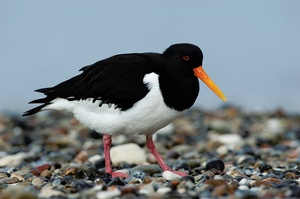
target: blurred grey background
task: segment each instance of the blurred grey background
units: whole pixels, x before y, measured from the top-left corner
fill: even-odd
[[[204,67],[206,71],[223,91],[231,103],[236,104],[248,110],[269,110],[280,107],[293,112],[300,112],[300,1],[296,0],[284,1],[280,0],[226,1],[177,1],[171,0],[161,1],[157,0],[149,1],[132,0],[128,1],[90,1],[68,0],[62,1],[16,0],[14,1],[0,1],[0,111],[7,111],[22,112],[32,107],[27,102],[43,96],[32,91],[38,88],[53,86],[79,73],[79,68],[115,54],[134,52],[161,52],[173,43],[188,42],[198,45],[204,53]],[[222,105],[222,101],[205,86],[201,83],[201,90],[196,105],[204,108],[213,109]]]

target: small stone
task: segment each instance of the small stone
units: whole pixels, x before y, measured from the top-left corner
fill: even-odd
[[[293,172],[287,172],[285,175],[285,179],[298,179],[298,176]]]
[[[230,194],[231,194],[235,191],[234,190],[230,188],[227,184],[222,184],[217,186],[213,189],[213,190],[211,194],[213,197],[217,197],[224,196]]]
[[[180,155],[178,152],[173,150],[174,151],[168,151],[165,156],[166,156],[166,159],[177,159]]]
[[[164,171],[163,174],[163,178],[164,178],[169,181],[170,181],[177,179],[182,177],[177,174],[170,171]]]
[[[24,177],[19,174],[17,174],[13,173],[13,175],[12,173],[10,177],[12,177],[10,178],[14,177],[18,179],[20,183],[21,180],[21,182],[26,180],[24,178]]]
[[[207,162],[206,163],[206,169],[208,170],[212,169],[216,169],[220,171],[223,171],[225,166],[224,162],[222,160],[218,159],[213,159]]]
[[[131,172],[130,177],[131,178],[140,179],[142,181],[146,175],[146,173],[141,171],[135,170],[137,171]]]
[[[60,186],[61,184],[61,179],[57,179],[53,181],[52,184],[54,186]]]
[[[75,175],[78,170],[78,168],[73,166],[66,168],[65,173],[67,175]]]
[[[82,151],[80,151],[76,156],[74,159],[76,162],[81,163],[82,163],[88,160],[88,152],[84,150]]]
[[[44,170],[40,175],[42,177],[44,177],[48,179],[51,178],[52,174],[52,172],[48,170]]]
[[[213,179],[209,179],[207,180],[202,184],[206,184],[211,186],[214,187],[221,185],[228,185],[226,181],[224,180],[217,180]]]
[[[39,167],[38,165],[37,170],[41,173],[46,170],[50,170],[51,166],[52,165],[46,164],[40,166]]]
[[[155,191],[160,194],[165,194],[171,191],[171,188],[169,187],[161,187],[157,189],[159,190]]]
[[[197,160],[188,160],[187,163],[190,169],[193,169],[200,166],[202,164]]]
[[[118,165],[122,162],[125,162],[129,164],[136,164],[138,165],[143,163],[146,162],[146,154],[144,150],[138,145],[133,143],[128,143],[130,144],[125,144],[112,147],[110,153],[111,151],[111,157],[113,164]]]
[[[5,172],[0,172],[0,179],[4,178],[8,178],[9,176],[9,174]]]
[[[152,176],[153,175],[156,173],[161,173],[161,169],[158,165],[152,164],[148,164],[150,165],[139,165],[135,167],[131,170],[131,174],[132,173],[136,171],[141,171],[147,174],[148,175]]]
[[[272,166],[271,166],[268,164],[263,164],[259,166],[259,167],[261,173],[267,172],[267,173],[271,171],[272,171]]]
[[[41,189],[41,191],[38,195],[39,198],[54,198],[65,197],[65,194],[62,192],[57,190],[53,190],[52,187],[48,187]]]
[[[121,195],[123,195],[131,193],[135,194],[138,193],[139,189],[138,187],[132,184],[130,184],[123,186],[121,189]]]
[[[3,199],[36,199],[38,198],[36,192],[37,191],[26,189],[28,188],[20,185],[13,185],[15,186],[10,186],[5,189],[6,190],[1,190],[0,198]]]
[[[94,155],[88,158],[88,161],[92,163],[93,164],[94,164],[98,161],[102,159],[102,156],[98,154],[97,154],[95,155]]]
[[[19,152],[19,153],[11,155],[3,156],[5,157],[0,158],[0,167],[6,167],[4,166],[11,167],[15,167],[19,165],[28,155],[27,154],[23,152]]]
[[[150,194],[154,193],[155,190],[154,189],[153,183],[155,183],[153,182],[151,183],[150,183],[146,185],[141,187],[139,191],[140,194],[150,195]]]
[[[35,186],[39,188],[41,188],[44,184],[44,180],[38,177],[37,177],[33,179],[31,183]]]
[[[118,188],[114,187],[113,190],[105,191],[103,191],[97,192],[96,198],[99,199],[111,199],[116,198],[118,198],[116,197],[121,195],[121,191]]]

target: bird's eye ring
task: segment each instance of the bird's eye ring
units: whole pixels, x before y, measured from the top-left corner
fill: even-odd
[[[185,61],[189,61],[190,57],[189,59],[189,56],[183,56],[183,58]]]

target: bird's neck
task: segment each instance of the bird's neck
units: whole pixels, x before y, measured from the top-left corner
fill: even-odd
[[[198,79],[193,75],[187,76],[183,76],[177,73],[177,74],[168,73],[168,75],[163,74],[159,76],[160,87],[164,101],[167,106],[176,110],[181,111],[185,110],[191,107],[194,103],[198,95],[199,91],[199,86]]]

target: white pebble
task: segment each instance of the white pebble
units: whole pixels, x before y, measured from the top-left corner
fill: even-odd
[[[128,143],[130,144],[125,144],[112,147],[111,150],[111,157],[113,164],[117,165],[121,163],[121,162],[125,162],[129,164],[136,164],[138,165],[143,163],[146,162],[146,155],[144,149],[142,149],[139,145],[132,143]]]
[[[117,189],[115,189],[111,191],[99,191],[96,196],[97,199],[111,199],[121,195],[121,191],[116,188]]]
[[[102,156],[98,154],[97,154],[95,155],[94,155],[89,158],[88,157],[88,161],[91,163],[94,163],[98,161],[102,158]]]
[[[161,194],[165,194],[171,191],[171,188],[169,187],[160,187],[157,191],[157,193]]]
[[[164,178],[169,181],[171,181],[175,179],[181,178],[182,177],[177,174],[170,171],[164,171],[163,174],[163,178]]]
[[[249,190],[249,187],[245,185],[242,185],[237,188],[240,190]]]
[[[244,178],[240,180],[239,184],[242,185],[248,185],[248,180]]]

